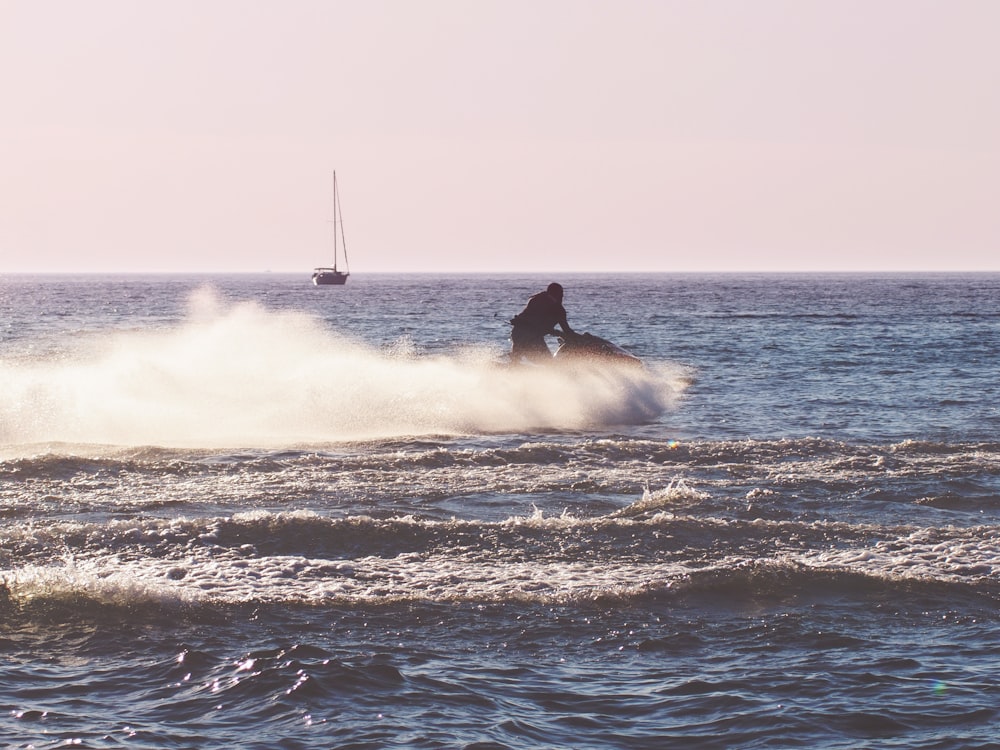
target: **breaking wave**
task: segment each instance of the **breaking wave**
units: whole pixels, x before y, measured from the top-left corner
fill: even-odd
[[[355,516],[337,519],[306,512],[274,513],[255,511],[224,518],[125,521],[100,524],[70,522],[9,532],[4,540],[6,564],[19,563],[1,573],[3,605],[10,611],[199,609],[249,605],[380,607],[395,603],[535,603],[557,605],[666,599],[718,606],[744,606],[748,601],[876,595],[887,588],[933,598],[961,596],[994,601],[1000,598],[1000,539],[991,527],[945,529],[799,521],[739,521],[674,512],[672,502],[691,498],[691,489],[679,486],[646,493],[624,512],[592,518],[536,512],[495,522]]]

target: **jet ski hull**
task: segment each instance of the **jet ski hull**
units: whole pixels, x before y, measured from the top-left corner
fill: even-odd
[[[632,366],[642,366],[641,360],[617,345],[606,339],[587,333],[564,334],[560,338],[560,344],[555,354],[557,361],[571,362],[603,363]]]

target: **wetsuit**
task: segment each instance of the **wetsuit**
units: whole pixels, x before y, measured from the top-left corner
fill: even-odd
[[[552,355],[545,341],[545,335],[555,332],[554,328],[558,324],[565,333],[571,331],[567,323],[565,310],[560,301],[546,291],[531,296],[523,310],[511,320],[513,327],[511,335],[512,345],[511,358],[513,362],[518,362],[523,357],[530,360],[541,361],[551,359]]]

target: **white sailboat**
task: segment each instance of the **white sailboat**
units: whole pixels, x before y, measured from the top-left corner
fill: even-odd
[[[349,275],[349,267],[346,248],[346,242],[344,238],[342,217],[336,173],[334,169],[333,176],[333,224],[334,254],[332,267],[316,267],[312,276],[313,285],[344,285]],[[340,235],[340,244],[343,248],[345,271],[338,270],[338,230]]]

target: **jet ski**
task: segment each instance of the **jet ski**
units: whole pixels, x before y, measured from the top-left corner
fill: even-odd
[[[562,332],[559,337],[559,345],[554,355],[556,362],[595,363],[602,363],[642,367],[641,360],[617,345],[608,340],[589,333],[568,333]]]

